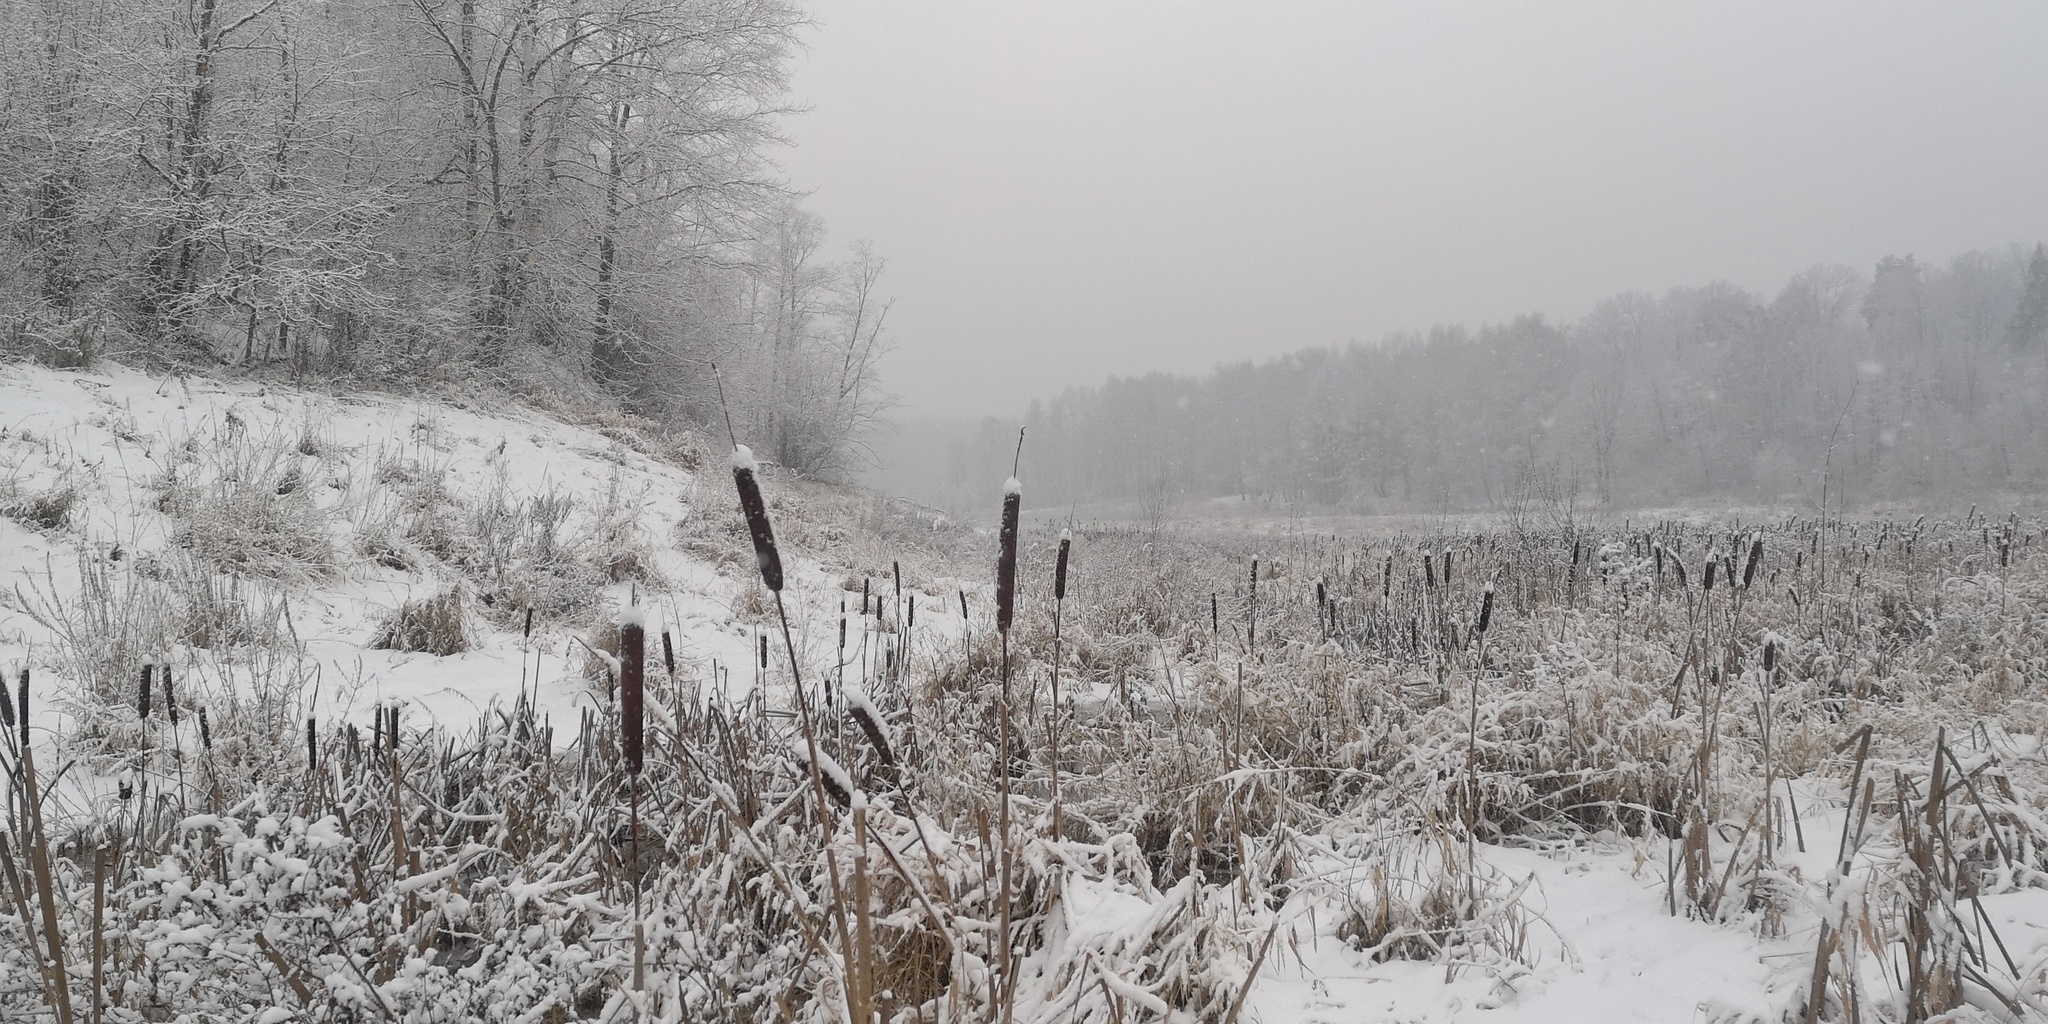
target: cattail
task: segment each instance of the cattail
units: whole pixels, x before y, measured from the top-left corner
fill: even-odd
[[[969,616],[967,599],[964,592],[964,588],[958,590],[958,595],[963,621]]]
[[[663,648],[664,662],[668,675],[674,677],[676,669],[670,632],[664,628],[661,635]]]
[[[1575,566],[1579,564],[1581,556],[1581,543],[1575,537],[1571,555],[1571,564]]]
[[[914,629],[916,613],[917,603],[915,594],[913,593],[907,602],[907,615],[906,628]]]
[[[1688,577],[1683,562],[1674,555],[1672,559],[1672,563],[1679,588],[1683,589],[1688,586]]]
[[[1435,585],[1434,563],[1432,554],[1425,550],[1421,556],[1422,565],[1425,571],[1426,582],[1429,589],[1433,590]]]
[[[1480,611],[1475,628],[1475,632],[1482,634],[1488,629],[1494,604],[1494,586],[1489,582],[1485,587]]]
[[[1743,574],[1743,587],[1746,591],[1752,584],[1763,555],[1763,541],[1760,533],[1753,537]]]
[[[1710,554],[1706,561],[1703,573],[1703,592],[1711,592],[1714,585],[1718,561]]]
[[[1006,633],[1012,622],[1014,609],[1016,553],[1022,490],[1021,482],[1014,476],[1004,482],[1004,495],[997,570],[997,629]]]
[[[391,752],[396,753],[399,743],[400,721],[400,708],[394,704],[388,709],[389,717],[389,727],[387,733],[387,741]]]
[[[1777,639],[1773,636],[1766,639],[1763,654],[1763,670],[1767,675],[1774,672],[1777,664]]]
[[[211,752],[212,746],[210,727],[210,721],[206,709],[202,707],[198,710],[202,747]]]
[[[879,711],[865,693],[849,688],[846,692],[846,708],[848,714],[855,722],[884,765],[893,766],[895,762],[893,751]]]
[[[529,605],[525,610],[522,634],[523,638],[530,639],[532,630],[534,614],[534,609]]]
[[[1442,552],[1443,574],[1443,581],[1447,589],[1451,583],[1452,577],[1452,553],[1451,549],[1447,548]]]
[[[152,682],[154,674],[154,665],[145,664],[141,670],[138,704],[138,710],[139,718],[146,720],[149,716],[152,708]]]
[[[1063,529],[1061,533],[1056,561],[1054,587],[1054,594],[1056,601],[1063,601],[1066,594],[1068,565],[1072,540],[1069,530]],[[1214,614],[1213,601],[1215,596],[1212,593],[1212,621]]]
[[[1656,543],[1651,546],[1655,564],[1654,568],[1655,576],[1660,580],[1664,570],[1665,550],[1661,543]]]
[[[620,627],[621,749],[628,771],[637,775],[643,768],[644,685],[644,622],[639,607],[628,607]]]
[[[1385,559],[1383,566],[1382,591],[1383,600],[1390,597],[1391,583],[1391,577],[1393,566],[1393,557],[1390,553]]]
[[[18,696],[19,726],[19,736],[21,747],[26,748],[29,742],[30,703],[29,698],[30,671],[25,665],[20,671]]]
[[[870,580],[864,577],[862,583],[862,616],[866,616],[869,614],[870,602]]]
[[[761,669],[765,670],[768,666],[768,639],[766,633],[761,633],[758,638],[759,642],[759,664]]]
[[[844,808],[851,805],[853,787],[850,777],[831,755],[822,750],[817,750],[818,779],[829,797]],[[796,760],[807,767],[810,763],[810,745],[800,740],[791,744],[791,752]]]
[[[1218,595],[1212,591],[1211,600],[1212,626],[1212,634],[1218,632],[1220,623]]]
[[[180,712],[175,697],[170,666],[167,664],[159,666],[159,673],[167,715],[174,730],[179,724]]]
[[[1324,581],[1318,580],[1316,584],[1316,602],[1320,610],[1327,603],[1325,585]]]
[[[306,724],[306,737],[307,761],[309,768],[317,767],[318,757],[316,727],[316,718],[308,717]]]
[[[737,489],[756,553],[758,566],[764,583],[770,591],[779,593],[783,586],[783,572],[772,529],[756,478],[758,465],[750,449],[744,445],[737,445],[731,459]]]
[[[4,678],[0,678],[0,730],[11,730],[14,726],[16,721],[12,695],[8,693],[4,683]]]

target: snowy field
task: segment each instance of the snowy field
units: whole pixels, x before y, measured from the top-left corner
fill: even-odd
[[[361,1020],[1454,1021],[2028,1020],[2048,1017],[2048,702],[2048,565],[2039,521],[1998,512],[1887,519],[1719,516],[1368,521],[1327,533],[1075,525],[1069,592],[1053,594],[1060,522],[1026,516],[1012,626],[996,628],[997,480],[985,529],[764,471],[760,481],[789,578],[779,597],[763,587],[723,444],[613,417],[562,417],[510,404],[311,394],[275,384],[17,367],[0,370],[0,667],[27,684],[26,718],[7,730],[8,842],[0,904],[0,1019]],[[619,617],[631,605],[648,625],[645,769],[626,766]]]

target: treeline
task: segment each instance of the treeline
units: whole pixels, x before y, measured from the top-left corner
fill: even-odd
[[[1116,379],[1030,407],[1026,451],[1035,502],[1124,502],[1136,513],[1158,515],[1189,500],[1234,497],[1380,510],[1496,509],[1531,497],[1631,507],[1695,500],[1814,503],[1827,483],[1829,504],[1944,494],[1952,498],[2048,488],[2048,252],[2018,248],[1964,255],[1938,267],[1906,257],[1885,258],[1869,275],[1835,265],[1800,272],[1771,298],[1723,284],[1613,297],[1573,324],[1531,316],[1474,331],[1454,326],[1341,349],[1310,349],[1264,363],[1226,366],[1207,376]],[[946,479],[932,481],[927,498],[950,501],[955,480],[999,478],[1015,443],[1015,422],[988,421],[952,453]]]
[[[765,456],[810,474],[840,472],[878,407],[873,367],[884,345],[876,282],[883,261],[861,247],[843,263],[822,258],[822,227],[780,185],[764,154],[780,132],[788,60],[804,15],[791,0],[0,0],[0,342],[12,355],[85,362],[100,355],[259,364],[382,382],[484,378],[523,388],[598,390],[643,411],[714,421],[713,361],[723,367],[736,414]]]

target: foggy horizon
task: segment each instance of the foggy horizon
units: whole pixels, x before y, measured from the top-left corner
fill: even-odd
[[[1818,264],[1846,264],[1868,277],[1879,258],[1912,254],[1927,266],[2048,236],[2048,141],[2026,127],[2048,119],[2048,70],[2027,54],[2048,32],[2048,8],[1738,4],[1697,11],[1595,3],[1562,7],[1299,4],[1268,6],[1052,3],[1014,10],[924,3],[875,6],[822,2],[795,61],[792,98],[810,108],[785,122],[794,143],[776,155],[790,183],[831,226],[833,245],[864,237],[889,259],[880,290],[895,299],[882,378],[900,421],[1020,416],[1030,402],[1148,372],[1184,375],[1446,325],[1505,324],[1526,313],[1570,323],[1612,296],[1728,283],[1769,300],[1792,275]]]

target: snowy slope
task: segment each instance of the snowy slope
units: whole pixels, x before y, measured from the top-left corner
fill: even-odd
[[[464,723],[492,704],[509,705],[525,687],[558,724],[558,739],[571,739],[578,706],[597,699],[581,640],[636,592],[672,635],[680,671],[710,681],[713,662],[730,669],[728,696],[740,697],[751,684],[759,613],[747,616],[752,562],[720,530],[735,501],[722,458],[703,459],[707,472],[683,468],[698,452],[657,453],[660,442],[625,426],[578,426],[509,403],[481,409],[434,401],[369,395],[329,396],[274,385],[183,377],[155,378],[125,367],[85,374],[14,365],[0,370],[0,503],[26,507],[54,495],[72,495],[70,515],[60,527],[0,517],[0,667],[32,666],[40,677],[37,726],[48,739],[67,735],[70,674],[50,611],[79,605],[82,559],[116,571],[178,554],[179,519],[163,510],[166,481],[176,478],[201,491],[226,473],[259,471],[301,477],[314,528],[331,535],[328,557],[242,583],[254,605],[272,605],[302,647],[309,711],[368,724],[373,706],[392,701],[447,723]],[[380,622],[404,602],[434,595],[466,575],[404,535],[419,520],[405,509],[408,492],[431,488],[441,493],[439,515],[461,529],[488,495],[514,514],[538,498],[570,511],[558,527],[560,546],[614,544],[640,558],[628,579],[604,585],[591,606],[540,612],[533,638],[522,638],[520,612],[486,606],[531,596],[468,587],[472,650],[444,657],[370,648]],[[250,683],[239,652],[173,644],[156,654],[201,691]],[[798,555],[792,565],[793,614],[802,625],[835,616],[842,576]],[[396,534],[399,556],[381,561],[364,543]]]

